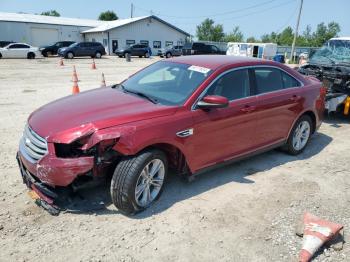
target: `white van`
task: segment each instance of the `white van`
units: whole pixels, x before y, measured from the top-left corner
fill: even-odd
[[[277,51],[277,44],[273,43],[247,43],[229,42],[227,45],[227,50],[226,54],[229,55],[235,56],[239,56],[254,57],[268,59],[272,60],[275,55],[276,55]]]

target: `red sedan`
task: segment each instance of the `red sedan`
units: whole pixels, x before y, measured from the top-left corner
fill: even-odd
[[[324,108],[324,91],[319,81],[313,78],[306,78],[288,67],[271,61],[227,56],[187,56],[154,63],[119,84],[106,88],[101,88],[57,100],[40,108],[30,115],[21,140],[17,157],[24,181],[45,207],[54,208],[60,196],[61,189],[76,189],[105,177],[112,171],[111,198],[118,209],[127,214],[134,214],[150,206],[161,194],[169,169],[173,169],[179,174],[192,177],[219,163],[226,163],[279,147],[291,154],[296,155],[302,152],[308,144],[310,137],[319,127]]]

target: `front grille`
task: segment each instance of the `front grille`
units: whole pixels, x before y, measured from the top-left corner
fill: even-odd
[[[26,156],[31,158],[32,162],[36,162],[42,158],[47,152],[48,151],[47,144],[46,140],[37,134],[30,128],[28,124],[25,127],[21,141],[20,145],[20,149]]]

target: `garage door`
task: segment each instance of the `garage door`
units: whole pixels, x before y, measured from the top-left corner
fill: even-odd
[[[58,33],[58,29],[38,28],[31,28],[32,44],[34,46],[39,46],[48,45],[57,42],[59,34]]]

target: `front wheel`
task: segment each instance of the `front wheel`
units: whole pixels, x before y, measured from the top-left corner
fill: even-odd
[[[166,58],[171,58],[172,56],[172,54],[170,52],[166,54]]]
[[[290,134],[286,144],[285,148],[288,153],[292,155],[297,155],[301,153],[306,147],[310,139],[312,132],[312,121],[310,117],[306,115],[302,116],[302,118],[301,116],[295,124]]]
[[[166,157],[162,151],[156,150],[148,150],[142,152],[138,155],[124,158],[117,166],[115,170],[112,178],[110,192],[111,190],[111,197],[114,204],[122,213],[129,215],[135,214],[149,207],[154,201],[158,199],[162,192],[165,179],[166,179],[168,166]]]
[[[72,59],[74,58],[74,54],[72,52],[68,52],[66,56],[67,58]]]
[[[149,52],[146,52],[144,56],[146,57],[144,58],[149,58],[150,56]]]
[[[35,54],[31,52],[27,54],[27,59],[35,59]]]

